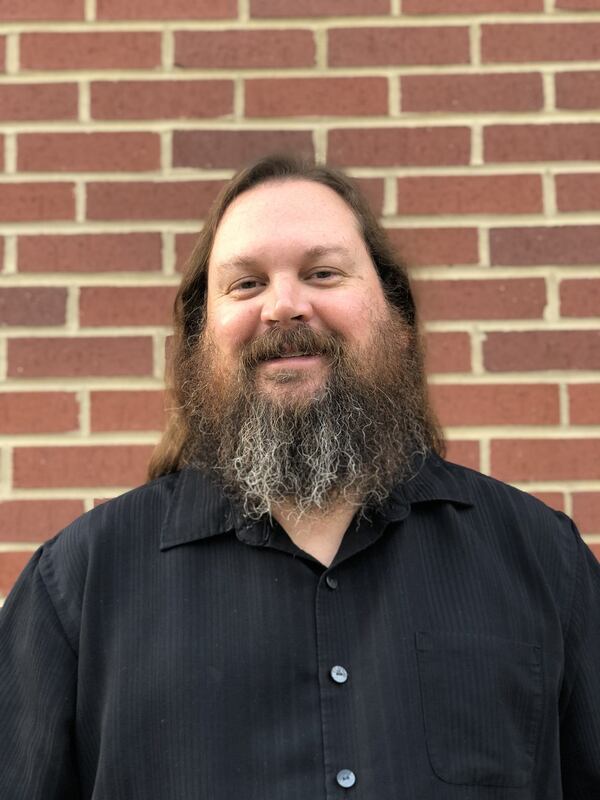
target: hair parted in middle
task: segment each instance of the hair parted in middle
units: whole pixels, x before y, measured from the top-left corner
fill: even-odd
[[[174,333],[167,379],[173,407],[167,429],[153,454],[148,471],[149,480],[179,469],[184,465],[183,455],[188,431],[184,411],[185,407],[184,384],[190,359],[205,325],[208,266],[218,226],[228,208],[238,196],[264,183],[292,179],[308,180],[328,187],[339,195],[354,213],[367,249],[380,279],[387,301],[401,314],[411,338],[418,339],[417,315],[406,266],[395,254],[384,231],[362,193],[353,181],[340,171],[327,165],[313,163],[291,155],[279,154],[264,157],[237,172],[221,191],[212,205],[187,264],[174,304]]]

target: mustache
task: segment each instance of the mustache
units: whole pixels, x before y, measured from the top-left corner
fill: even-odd
[[[285,356],[291,353],[305,355],[323,355],[329,357],[333,362],[339,361],[342,351],[342,344],[337,336],[333,334],[316,331],[306,324],[302,324],[290,329],[272,328],[260,337],[245,345],[240,352],[241,365],[246,371],[250,371],[264,361]]]

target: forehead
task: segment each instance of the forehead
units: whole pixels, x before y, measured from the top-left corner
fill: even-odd
[[[289,251],[296,247],[305,250],[315,246],[357,248],[366,249],[363,240],[358,221],[352,210],[335,191],[324,185],[304,179],[284,179],[262,184],[240,195],[227,209],[217,229],[209,263],[223,261],[241,254],[260,257],[261,252],[282,249]]]

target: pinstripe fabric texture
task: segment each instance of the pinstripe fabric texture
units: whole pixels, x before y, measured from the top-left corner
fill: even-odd
[[[296,547],[278,524],[246,522],[209,478],[191,469],[169,475],[103,505],[78,519],[33,556],[2,610],[0,628],[0,797],[4,800],[309,800],[352,797],[369,800],[591,800],[600,796],[600,568],[568,518],[505,484],[429,455],[415,478],[398,487],[383,507],[353,521],[331,566],[327,569]]]

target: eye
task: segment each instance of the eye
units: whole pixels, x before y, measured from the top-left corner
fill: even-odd
[[[260,282],[256,279],[252,278],[246,278],[239,281],[232,286],[230,291],[235,292],[247,293],[252,291],[256,289]]]
[[[327,281],[332,279],[338,277],[338,273],[331,269],[327,268],[320,268],[310,273],[310,278],[315,278],[320,281]]]

